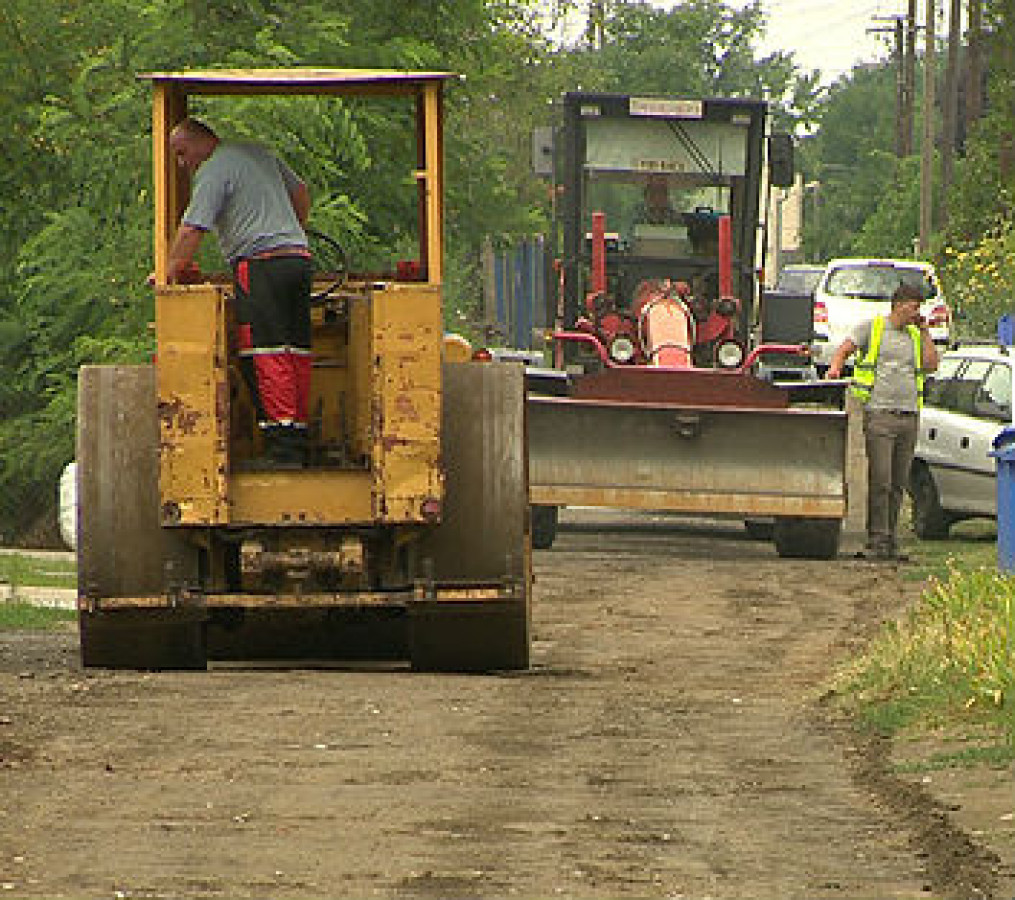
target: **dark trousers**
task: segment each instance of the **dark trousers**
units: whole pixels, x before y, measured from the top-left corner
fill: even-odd
[[[310,296],[312,279],[312,267],[310,258],[293,255],[242,260],[236,267],[235,280],[238,339],[241,367],[254,392],[260,426],[264,429],[305,429],[307,424],[311,368]]]
[[[897,545],[896,531],[903,495],[907,486],[918,433],[918,415],[914,413],[903,413],[869,409],[864,409],[864,430],[868,469],[867,546],[872,550],[893,552]]]

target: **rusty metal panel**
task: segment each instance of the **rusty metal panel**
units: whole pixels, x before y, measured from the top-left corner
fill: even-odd
[[[372,364],[371,309],[368,295],[349,303],[349,371],[350,397],[348,406],[349,424],[349,440],[351,451],[360,457],[368,458],[372,450],[371,425],[372,392],[369,384],[374,370]]]
[[[669,405],[700,408],[733,407],[740,409],[784,409],[789,407],[789,391],[768,383],[750,374],[732,370],[692,368],[672,369],[633,366],[611,368],[576,379],[573,386],[573,398],[653,406]]]
[[[583,505],[745,515],[787,515],[807,517],[840,517],[846,510],[845,464],[846,418],[843,412],[819,410],[686,410],[532,397],[528,398],[530,489],[531,502],[542,504]]]
[[[373,480],[370,472],[335,469],[303,469],[297,470],[235,472],[230,479],[230,524],[307,525],[368,525],[374,522],[372,491]]]
[[[160,454],[161,521],[165,525],[215,525],[229,523],[227,488],[227,457],[229,422],[229,398],[226,325],[226,290],[223,286],[209,285],[160,287],[156,293],[156,327],[158,340],[157,384]]]
[[[376,519],[388,523],[427,521],[424,506],[431,507],[443,494],[440,464],[441,434],[441,337],[440,288],[435,286],[390,284],[371,293],[372,337],[371,434]]]

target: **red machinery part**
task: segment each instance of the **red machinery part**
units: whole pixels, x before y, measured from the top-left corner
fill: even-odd
[[[719,216],[718,223],[719,288],[719,298],[728,298],[733,296],[732,261],[732,232],[731,219],[729,215]]]
[[[605,232],[606,218],[604,212],[592,212],[591,279],[591,293],[604,293],[607,287],[606,274]]]
[[[646,304],[641,313],[645,350],[650,365],[673,368],[687,368],[693,365],[691,351],[694,340],[691,324],[692,318],[685,304],[674,298],[662,296]]]

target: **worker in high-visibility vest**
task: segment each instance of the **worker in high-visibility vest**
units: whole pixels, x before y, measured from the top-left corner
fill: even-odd
[[[906,559],[899,551],[896,532],[903,495],[907,486],[917,438],[925,375],[938,369],[938,354],[920,310],[924,297],[919,287],[903,282],[892,295],[890,314],[859,323],[835,351],[827,373],[828,378],[840,378],[846,359],[859,351],[854,367],[852,393],[863,405],[863,420],[868,469],[867,540],[862,557],[876,561],[900,561]]]

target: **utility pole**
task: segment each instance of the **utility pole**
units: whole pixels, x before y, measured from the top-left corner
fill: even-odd
[[[953,178],[954,160],[957,141],[958,89],[959,55],[961,36],[961,0],[951,0],[950,4],[946,70],[944,84],[941,153],[941,223],[946,225],[948,214],[948,191]]]
[[[895,39],[895,47],[893,55],[897,68],[896,93],[896,135],[895,148],[896,156],[901,158],[907,155],[906,148],[906,117],[907,107],[904,34],[903,17],[899,16],[875,17],[872,21],[894,23],[889,27],[866,28],[867,33],[894,33]]]
[[[968,41],[965,100],[965,133],[968,134],[970,126],[981,116],[982,108],[983,58],[982,45],[982,0],[968,0]]]
[[[896,134],[896,156],[902,158],[906,156],[906,113],[907,103],[906,92],[905,51],[904,28],[902,16],[897,16],[894,23],[895,41],[895,53],[897,65]]]
[[[597,50],[602,49],[605,17],[605,0],[589,0],[586,33],[586,40],[590,49]]]
[[[904,60],[905,96],[904,149],[903,156],[910,156],[914,151],[915,88],[916,80],[915,73],[917,22],[917,0],[909,0],[907,18]]]
[[[924,74],[923,121],[921,155],[921,178],[920,201],[919,240],[921,254],[929,254],[930,240],[933,228],[933,184],[934,150],[935,64],[935,29],[936,7],[935,0],[926,0],[925,50],[923,64]]]

